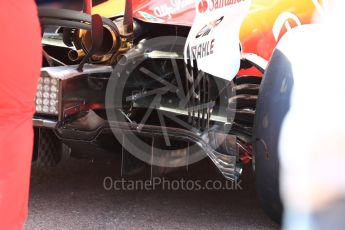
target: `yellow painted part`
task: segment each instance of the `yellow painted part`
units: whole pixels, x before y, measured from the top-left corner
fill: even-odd
[[[253,0],[251,8],[249,14],[243,24],[241,30],[241,37],[245,37],[259,29],[263,31],[270,30],[278,16],[283,12],[290,12],[296,15],[302,20],[311,18],[315,10],[315,6],[311,0]]]
[[[93,6],[92,13],[95,14],[99,14],[104,17],[108,17],[108,18],[123,14],[123,13],[125,9],[125,0],[109,0],[107,1],[102,3],[94,7]]]

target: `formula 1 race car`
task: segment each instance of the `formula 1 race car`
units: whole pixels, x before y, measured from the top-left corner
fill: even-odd
[[[279,133],[279,121],[269,126],[270,120],[257,102],[265,98],[265,103],[274,102],[276,86],[260,88],[265,69],[279,40],[287,30],[300,25],[311,23],[314,12],[321,7],[319,1],[305,0],[296,1],[226,0],[164,0],[160,1],[146,0],[109,0],[93,7],[90,1],[84,1],[84,12],[64,9],[39,8],[39,16],[43,31],[44,66],[42,70],[36,97],[36,113],[33,119],[35,130],[35,158],[40,165],[54,166],[61,160],[64,146],[70,147],[72,156],[93,158],[118,152],[117,147],[122,145],[123,170],[129,170],[140,161],[155,167],[168,168],[184,167],[208,156],[225,178],[231,180],[239,180],[243,165],[253,161],[256,171],[258,192],[264,209],[276,220],[280,220],[282,206],[279,197],[278,178],[277,137]],[[270,127],[269,140],[262,137]],[[274,54],[270,66],[274,63]]]

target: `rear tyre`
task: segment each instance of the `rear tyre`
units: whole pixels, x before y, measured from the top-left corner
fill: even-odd
[[[283,54],[277,48],[273,55],[262,82],[260,89],[256,111],[253,136],[254,150],[254,165],[256,177],[256,185],[259,199],[263,208],[270,218],[276,222],[281,224],[283,208],[280,196],[279,185],[279,169],[278,146],[281,127],[284,119],[290,107],[290,98],[293,85],[293,77],[290,63]]]

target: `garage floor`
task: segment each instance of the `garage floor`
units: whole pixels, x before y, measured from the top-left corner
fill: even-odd
[[[143,229],[279,229],[276,225],[267,218],[259,206],[255,191],[254,177],[248,169],[244,176],[242,184],[243,190],[235,191],[164,191],[160,189],[153,191],[106,191],[103,187],[103,179],[108,176],[114,178],[121,179],[120,172],[120,160],[111,163],[99,162],[93,163],[83,160],[68,160],[56,168],[48,170],[33,166],[32,172],[29,217],[25,229],[29,230],[50,229]],[[182,177],[187,179],[214,180],[223,180],[216,170],[207,159],[192,166],[188,170],[184,169],[170,173],[164,177],[170,180],[178,180]],[[134,177],[129,179],[139,179]]]

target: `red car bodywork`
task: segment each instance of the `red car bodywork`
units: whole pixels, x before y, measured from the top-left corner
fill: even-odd
[[[240,38],[244,52],[257,54],[268,61],[279,39],[288,29],[301,24],[307,24],[312,23],[315,13],[322,10],[322,3],[317,0],[252,0],[251,8],[242,26]],[[243,1],[241,0],[197,0],[197,8],[195,5],[195,0],[133,0],[134,16],[138,19],[151,23],[169,24],[185,26],[191,26],[193,22],[196,8],[200,11],[210,10],[216,4],[231,4],[235,1]],[[125,0],[110,0],[95,7],[94,11],[108,17],[117,15],[122,13],[124,8]]]

